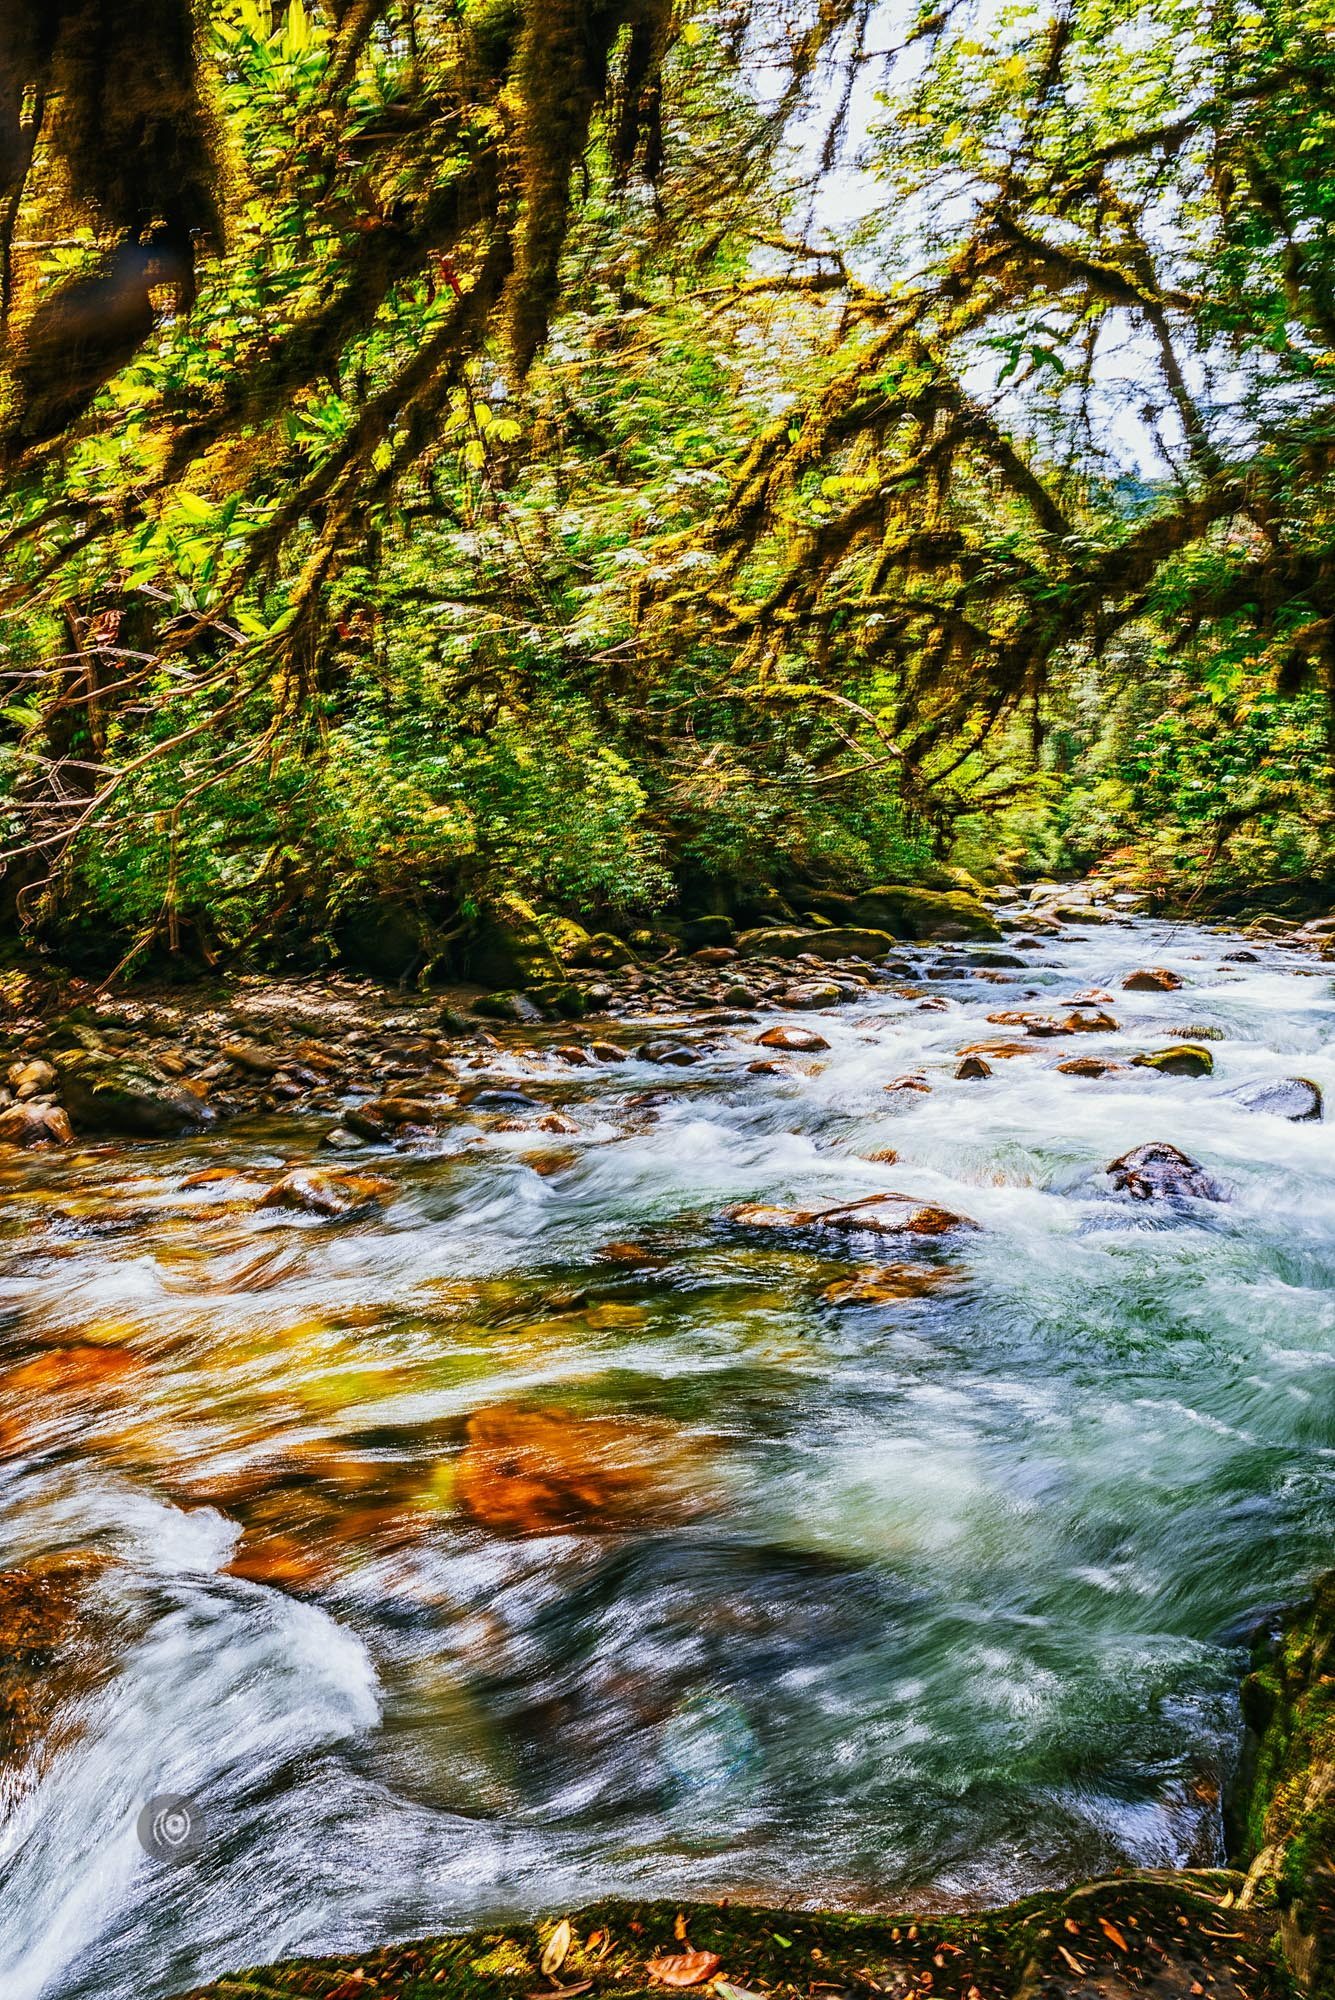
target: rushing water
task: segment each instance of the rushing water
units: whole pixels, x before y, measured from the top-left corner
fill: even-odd
[[[573,1135],[463,1110],[433,1143],[363,1157],[397,1184],[382,1214],[333,1224],[254,1205],[283,1163],[312,1158],[327,1121],[234,1129],[199,1142],[11,1158],[0,1181],[5,1291],[0,1564],[84,1548],[115,1557],[91,1586],[106,1665],[0,1828],[0,1989],[8,2000],[161,1995],[231,1967],[630,1890],[851,1903],[995,1898],[1128,1862],[1165,1866],[1217,1857],[1248,1627],[1330,1560],[1335,1156],[1330,1127],[1246,1112],[1223,1093],[1246,1078],[1302,1073],[1335,1093],[1335,1000],[1328,977],[1278,947],[1237,965],[1217,935],[1130,923],[1066,934],[1006,979],[927,979],[944,1012],[885,989],[813,1020],[832,1047],[781,1077],[745,1073],[755,1027],[710,1030],[716,1049],[694,1068],[567,1069],[540,1048],[498,1054],[494,1070],[569,1114]],[[509,1411],[630,1454],[636,1479],[585,1531],[522,1535],[458,1503],[469,1416]],[[915,1251],[745,1234],[721,1219],[742,1200],[823,1206],[889,1186],[965,1212],[982,1228]],[[1035,991],[1056,1004],[1092,985],[1115,988],[1120,1034],[1038,1044],[982,1081],[953,1080],[960,1046],[1013,1033],[985,1017]],[[1103,1164],[1145,1139],[1172,1139],[1230,1184],[1229,1203],[1171,1209],[1109,1197]],[[1183,1024],[1221,1030],[1213,1079],[1058,1074],[1058,1056],[1156,1047]],[[909,1254],[950,1280],[907,1300],[837,1308],[821,1292],[855,1265]],[[206,1834],[193,1859],[155,1862],[135,1837],[142,1802],[164,1792],[192,1798]],[[1121,976],[1142,963],[1170,964],[1187,982],[1172,995],[1122,993]],[[886,1096],[887,1081],[916,1069],[934,1090]]]

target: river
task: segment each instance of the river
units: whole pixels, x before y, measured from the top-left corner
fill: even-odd
[[[1323,967],[1275,945],[1235,962],[1236,938],[1139,921],[1069,929],[1020,967],[970,966],[964,949],[915,952],[929,1006],[887,984],[850,1006],[791,1017],[830,1043],[777,1075],[750,1073],[756,1022],[681,1032],[712,1047],[693,1067],[563,1064],[540,1033],[469,1079],[517,1084],[538,1108],[458,1109],[436,1138],[355,1157],[393,1187],[375,1211],[337,1222],[256,1205],[279,1170],[321,1155],[328,1119],[239,1123],[192,1141],[8,1155],[0,1168],[4,1295],[0,1566],[74,1549],[108,1556],[91,1585],[101,1659],[60,1735],[11,1789],[0,1839],[0,1991],[10,2000],[152,2000],[236,1966],[572,1905],[611,1890],[860,1906],[986,1902],[1130,1863],[1173,1866],[1219,1858],[1247,1633],[1329,1561],[1335,1469],[1335,1151],[1330,1128],[1249,1111],[1226,1093],[1251,1078],[1302,1075],[1335,1093],[1335,993]],[[964,1214],[979,1227],[913,1246],[731,1225],[739,1202],[823,1208],[892,1187]],[[961,1046],[1010,1037],[988,1014],[1109,989],[1119,1030],[1035,1043],[979,1080],[954,1079]],[[1111,1194],[1103,1166],[1145,1140],[1174,1142],[1226,1183],[1226,1202],[1138,1203]],[[1213,1077],[1062,1074],[1057,1058],[1160,1048],[1183,1026],[1212,1031]],[[196,1828],[184,1859],[154,1859],[135,1830],[142,1806],[162,1794],[184,1797]],[[570,1457],[565,1519],[506,1478],[535,1445]],[[825,1298],[856,1266],[906,1263],[879,1303]],[[1125,993],[1123,976],[1149,963],[1181,974],[1177,992]],[[930,1091],[884,1086],[919,1071]]]

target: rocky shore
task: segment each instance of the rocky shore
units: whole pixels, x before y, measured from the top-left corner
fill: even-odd
[[[539,1040],[573,1069],[620,1062],[632,1053],[666,1068],[688,1067],[720,1039],[740,1040],[754,1022],[749,1066],[762,1070],[824,1046],[818,1029],[764,1028],[766,1014],[826,1010],[883,988],[928,1010],[945,1009],[934,983],[961,979],[1020,988],[1019,1001],[988,1017],[1005,1033],[960,1050],[960,1076],[986,1077],[994,1063],[1038,1042],[1115,1027],[1111,994],[1078,995],[1073,1007],[1045,1013],[1039,987],[1025,991],[1022,978],[1063,926],[1108,923],[1133,912],[1139,899],[1095,884],[1049,885],[989,906],[961,892],[886,889],[853,905],[853,914],[880,917],[886,928],[814,921],[801,928],[778,923],[738,933],[725,917],[700,918],[679,942],[659,933],[639,951],[611,936],[567,938],[565,960],[543,939],[540,952],[517,920],[508,951],[492,948],[496,968],[522,976],[522,984],[418,992],[344,974],[301,980],[252,975],[189,987],[141,986],[110,992],[52,970],[0,974],[0,1148],[170,1137],[205,1131],[222,1120],[274,1113],[330,1116],[327,1144],[335,1154],[414,1137],[480,1097],[472,1072],[502,1066],[507,1053]],[[1264,917],[1235,936],[1235,957],[1265,945],[1322,960],[1335,951],[1335,918],[1295,925]],[[1145,1052],[1135,1060],[1176,1075],[1209,1073],[1209,1048],[1185,1040],[1180,1047]],[[1061,1061],[1070,1074],[1104,1075],[1108,1060],[1072,1054]],[[1154,982],[1156,968],[1135,968],[1127,981]]]

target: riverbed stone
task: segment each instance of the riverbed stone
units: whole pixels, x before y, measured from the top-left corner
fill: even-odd
[[[942,1266],[895,1263],[889,1265],[861,1267],[849,1275],[824,1287],[820,1296],[824,1303],[840,1307],[895,1303],[922,1298],[958,1282],[957,1274]]]
[[[583,1417],[561,1411],[526,1409],[505,1405],[475,1412],[468,1421],[466,1445],[454,1467],[454,1495],[461,1509],[478,1525],[503,1534],[528,1537],[576,1532],[610,1532],[676,1517],[690,1511],[692,1449],[678,1443],[668,1425],[620,1417]]]
[[[62,1056],[58,1066],[62,1099],[75,1131],[136,1137],[170,1137],[197,1130],[212,1122],[216,1114],[204,1101],[171,1079],[150,1061],[82,1050]]]
[[[874,961],[882,959],[893,949],[894,939],[885,929],[865,927],[830,927],[808,929],[764,929],[745,932],[737,939],[737,948],[744,958],[762,957],[789,960],[808,955],[828,962],[851,957]]]
[[[984,938],[1000,942],[1002,934],[993,916],[978,898],[962,890],[943,891],[904,885],[880,885],[863,892],[853,904],[851,915],[853,922],[887,931],[896,939],[921,940],[962,940]]]
[[[1147,967],[1133,971],[1122,980],[1123,990],[1135,992],[1168,992],[1180,988],[1184,982],[1178,974],[1165,967]]]
[[[1324,1114],[1323,1094],[1319,1086],[1309,1079],[1301,1077],[1255,1079],[1236,1086],[1221,1094],[1248,1110],[1271,1115],[1295,1122],[1313,1122],[1321,1120]]]
[[[24,1148],[71,1144],[74,1136],[68,1115],[60,1105],[47,1101],[27,1100],[0,1109],[0,1144],[15,1145]]]
[[[934,1237],[979,1227],[971,1219],[913,1196],[891,1191],[827,1208],[794,1210],[762,1204],[744,1204],[730,1212],[729,1220],[745,1228],[785,1231],[814,1230],[841,1234],[862,1232],[885,1236]]]
[[[793,1025],[779,1024],[762,1033],[756,1039],[758,1046],[800,1053],[816,1053],[830,1049],[830,1045],[824,1036],[815,1030]]]
[[[1158,1141],[1144,1144],[1111,1162],[1106,1169],[1115,1190],[1141,1201],[1187,1197],[1217,1202],[1228,1198],[1222,1184],[1201,1165],[1170,1142]]]
[[[1190,1043],[1184,1043],[1168,1049],[1139,1054],[1130,1059],[1135,1067],[1149,1069],[1161,1074],[1194,1077],[1210,1075],[1214,1067],[1213,1055],[1208,1048]]]
[[[380,1207],[396,1190],[396,1183],[384,1177],[343,1172],[331,1169],[299,1169],[288,1174],[273,1185],[259,1201],[259,1208],[282,1208],[316,1215],[328,1219],[339,1219]]]

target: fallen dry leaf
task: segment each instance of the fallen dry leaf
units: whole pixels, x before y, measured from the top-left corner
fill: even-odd
[[[649,1960],[646,1968],[657,1983],[676,1988],[688,1988],[702,1983],[716,1973],[721,1963],[720,1954],[708,1951],[694,1951],[686,1953],[666,1956]]]
[[[551,1978],[560,1970],[568,1955],[572,1941],[572,1928],[568,1919],[562,1919],[554,1929],[543,1950],[540,1961],[540,1970]]]
[[[1129,1949],[1127,1941],[1122,1932],[1105,1917],[1100,1916],[1098,1921],[1103,1932],[1118,1949],[1125,1952]]]
[[[1058,1945],[1057,1949],[1073,1972],[1079,1977],[1083,1978],[1085,1969],[1082,1964],[1066,1947]]]

